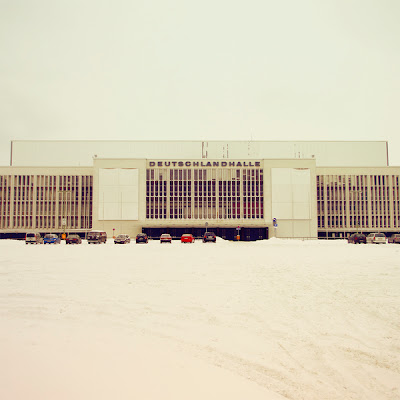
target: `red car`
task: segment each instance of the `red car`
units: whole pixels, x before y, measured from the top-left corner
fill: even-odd
[[[194,243],[195,240],[192,234],[183,234],[181,237],[181,243]]]

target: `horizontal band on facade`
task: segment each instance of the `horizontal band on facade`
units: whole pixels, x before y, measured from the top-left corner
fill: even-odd
[[[210,167],[261,167],[261,161],[207,161],[209,162],[203,161],[149,161],[149,167]]]

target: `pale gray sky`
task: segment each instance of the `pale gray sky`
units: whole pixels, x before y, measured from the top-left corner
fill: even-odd
[[[9,165],[10,139],[32,139],[203,140],[389,140],[390,165],[400,165],[400,0],[248,0],[244,1],[226,0],[113,0],[0,0],[0,165]]]

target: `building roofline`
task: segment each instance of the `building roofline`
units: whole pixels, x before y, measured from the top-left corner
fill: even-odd
[[[388,140],[222,140],[206,140],[208,139],[200,140],[126,140],[122,139],[114,140],[97,140],[93,139],[85,140],[87,139],[79,140],[44,140],[46,139],[38,140],[30,140],[32,139],[24,140],[19,139],[17,140],[11,140],[11,143],[16,142],[52,142],[56,143],[67,142],[128,142],[136,143],[143,142],[177,142],[186,143],[221,142],[244,143],[289,143],[293,142],[310,143],[388,143]]]

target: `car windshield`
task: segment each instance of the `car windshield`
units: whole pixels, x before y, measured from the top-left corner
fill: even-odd
[[[116,237],[118,238],[125,238],[126,236],[127,235],[121,234]]]
[[[386,236],[382,233],[378,233],[374,236],[377,237],[384,237]]]
[[[161,237],[170,237],[170,235],[168,234],[162,234]]]
[[[33,233],[28,233],[27,232],[26,237],[35,237],[35,234]]]
[[[97,232],[90,232],[88,235],[89,238],[98,238],[100,234]]]
[[[69,238],[79,238],[79,236],[77,235],[69,235]]]
[[[44,237],[48,238],[52,238],[56,237],[56,236],[52,234],[48,234]]]

